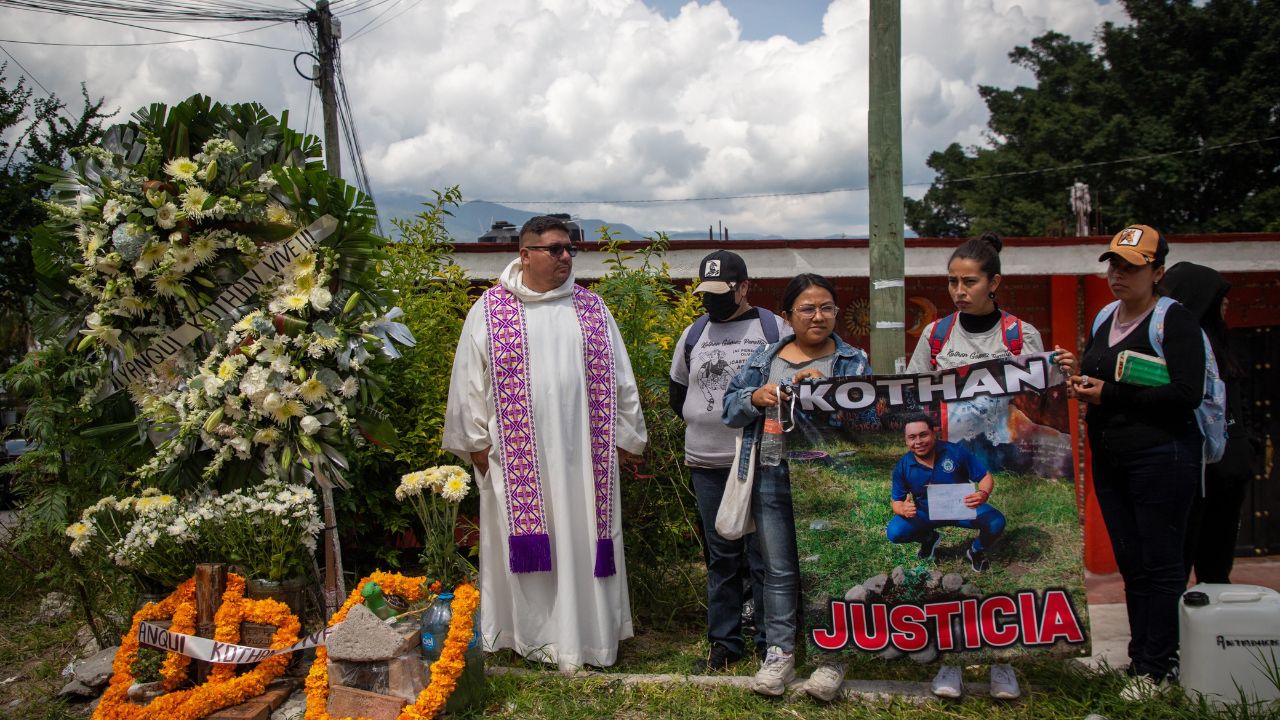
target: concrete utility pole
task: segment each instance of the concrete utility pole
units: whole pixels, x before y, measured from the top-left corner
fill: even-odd
[[[870,0],[870,23],[869,108],[868,112],[870,243],[870,350],[872,367],[878,373],[895,372],[898,360],[904,358],[905,332],[904,254],[901,135],[900,48],[901,39],[900,0]]]
[[[340,35],[340,27],[331,14],[329,0],[318,0],[316,6],[319,71],[317,80],[322,102],[324,129],[324,147],[326,168],[333,177],[341,177],[341,157],[338,126],[338,112],[336,92],[336,63],[338,43]]]

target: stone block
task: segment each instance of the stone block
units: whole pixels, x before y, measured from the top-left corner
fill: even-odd
[[[946,573],[941,580],[941,585],[944,591],[951,593],[958,592],[965,582],[964,577],[957,573]]]
[[[327,641],[328,657],[337,660],[365,662],[387,660],[415,648],[417,641],[416,633],[403,633],[383,622],[363,605],[356,605],[351,608],[345,621],[334,627]]]
[[[891,582],[889,576],[882,573],[869,578],[861,584],[871,595],[878,596],[883,596],[886,592],[892,588]]]
[[[906,575],[905,570],[900,564],[892,570],[890,574],[890,581],[894,587],[902,587],[906,581]]]
[[[403,707],[408,703],[402,698],[341,686],[331,686],[327,709],[329,715],[336,717],[369,718],[369,720],[396,720]]]
[[[855,585],[846,592],[844,599],[848,602],[866,602],[868,598],[868,592],[862,585]]]
[[[109,682],[112,672],[112,666],[118,646],[104,649],[83,661],[76,664],[73,670],[74,678],[82,684],[92,688],[104,687]]]

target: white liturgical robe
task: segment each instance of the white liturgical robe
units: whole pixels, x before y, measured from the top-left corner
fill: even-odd
[[[572,275],[561,287],[540,294],[524,286],[519,259],[508,266],[498,281],[524,304],[527,326],[526,347],[545,522],[551,545],[551,571],[514,573],[509,570],[508,511],[492,386],[488,334],[483,299],[473,304],[464,324],[453,365],[442,447],[470,463],[470,453],[488,448],[489,472],[475,478],[480,495],[480,561],[481,629],[486,650],[509,648],[530,659],[558,664],[561,670],[574,670],[585,664],[608,666],[616,662],[618,642],[633,635],[625,567],[618,482],[613,482],[613,548],[616,574],[595,578],[596,511],[582,334],[574,304]],[[616,446],[637,455],[644,451],[647,437],[637,386],[617,324],[609,314],[608,321],[614,352],[616,391]]]

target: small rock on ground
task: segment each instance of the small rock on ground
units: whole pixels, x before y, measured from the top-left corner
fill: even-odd
[[[38,615],[41,620],[60,620],[69,617],[73,609],[72,601],[64,594],[59,592],[50,592],[42,598],[38,611]]]
[[[297,691],[289,699],[271,714],[270,720],[301,720],[305,717],[306,703],[306,698],[302,691]]]
[[[102,650],[83,661],[77,663],[73,669],[74,679],[82,684],[91,688],[99,688],[105,686],[109,681],[112,671],[112,665],[118,646],[114,646]]]

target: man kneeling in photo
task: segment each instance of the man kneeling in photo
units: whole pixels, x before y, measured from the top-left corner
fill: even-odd
[[[988,503],[995,484],[993,477],[979,459],[963,446],[937,439],[929,415],[918,413],[908,418],[904,426],[905,444],[909,450],[895,466],[892,476],[892,509],[894,514],[886,529],[888,539],[894,543],[920,543],[918,557],[923,560],[932,559],[941,537],[938,527],[958,527],[978,530],[978,534],[965,553],[974,572],[983,572],[989,565],[985,554],[1006,527],[1005,515]],[[964,507],[952,501],[946,509],[936,500],[934,515],[930,514],[930,489],[935,486],[976,483],[974,490],[958,498]],[[935,494],[941,496],[946,491],[938,490]]]

